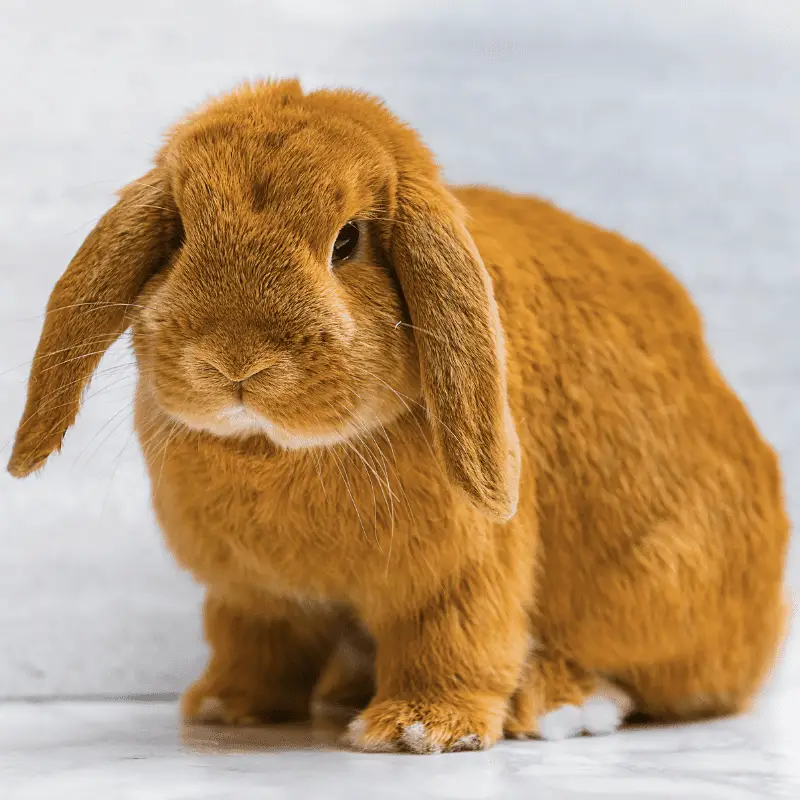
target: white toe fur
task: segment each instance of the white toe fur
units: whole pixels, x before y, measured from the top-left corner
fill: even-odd
[[[367,726],[365,721],[362,717],[357,717],[349,723],[343,737],[344,743],[353,748],[369,752],[396,752],[397,748],[393,743],[387,742],[365,742],[364,735]]]
[[[541,739],[552,741],[561,740],[579,735],[583,729],[583,719],[582,708],[574,705],[565,704],[541,716],[538,721],[538,732]]]
[[[566,704],[541,716],[538,721],[538,732],[539,738],[550,741],[555,741],[578,736],[585,733],[592,735],[605,735],[615,732],[635,707],[631,697],[618,687],[600,678],[596,691],[580,706]]]
[[[355,747],[359,747],[366,727],[365,721],[360,717],[355,717],[348,725],[343,737],[347,743]]]
[[[472,751],[483,750],[487,744],[478,735],[473,733],[459,738],[452,747],[452,752]]]
[[[616,686],[606,681],[600,681],[596,692],[584,702],[583,709],[583,727],[586,732],[593,735],[605,735],[615,732],[633,709],[634,704],[629,695]]]
[[[401,740],[404,748],[413,753],[436,753],[441,752],[441,747],[433,744],[430,740],[426,731],[425,726],[422,722],[414,722],[405,727],[401,735]]]

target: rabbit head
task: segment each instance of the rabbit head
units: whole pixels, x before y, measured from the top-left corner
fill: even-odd
[[[432,157],[414,133],[371,97],[348,91],[303,92],[296,81],[249,84],[203,107],[170,131],[151,171],[122,190],[118,201],[90,233],[52,292],[30,377],[27,402],[8,469],[18,477],[36,470],[61,443],[79,408],[81,395],[104,350],[129,326],[140,373],[140,386],[164,412],[187,426],[221,436],[266,436],[281,448],[321,447],[386,426],[418,405],[424,407],[436,447],[447,474],[480,508],[500,520],[512,517],[517,503],[518,445],[506,401],[503,337],[488,275],[466,226],[464,211],[443,185]]]

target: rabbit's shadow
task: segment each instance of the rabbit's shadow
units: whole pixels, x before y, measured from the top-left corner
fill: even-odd
[[[231,726],[185,723],[181,725],[180,732],[181,741],[184,746],[197,751],[224,754],[231,753],[310,750],[340,750],[344,748],[341,739],[344,729],[344,725],[327,720],[322,722],[252,726]]]

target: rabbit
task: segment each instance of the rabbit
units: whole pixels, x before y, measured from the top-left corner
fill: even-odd
[[[503,737],[552,739],[612,732],[632,714],[685,720],[747,709],[767,677],[784,636],[787,613],[782,583],[789,531],[778,461],[708,353],[698,312],[680,282],[643,248],[539,199],[489,188],[448,186],[419,135],[370,95],[348,90],[305,91],[296,79],[250,82],[210,101],[170,129],[150,171],[127,186],[81,246],[51,294],[8,469],[18,478],[39,469],[64,438],[103,351],[129,327],[138,370],[134,417],[158,521],[174,557],[206,590],[204,617],[210,664],[181,700],[184,719],[242,724],[308,718],[313,703],[350,703],[358,710],[345,734],[351,746],[368,751],[444,752],[487,748]]]

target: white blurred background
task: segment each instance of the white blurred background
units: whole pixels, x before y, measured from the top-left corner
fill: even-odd
[[[800,4],[793,0],[538,0],[512,1],[332,0],[138,0],[134,2],[3,0],[0,10],[0,446],[4,463],[23,402],[25,381],[50,288],[96,219],[113,203],[113,190],[145,171],[163,129],[202,100],[249,77],[298,75],[306,86],[346,85],[374,92],[421,131],[453,182],[483,182],[541,195],[647,245],[688,285],[704,313],[712,347],[725,372],[782,456],[792,516],[800,517]],[[136,695],[179,691],[202,666],[197,587],[171,564],[149,510],[148,492],[129,416],[133,374],[131,354],[121,345],[108,356],[76,426],[43,473],[22,483],[0,474],[0,696]],[[800,555],[793,553],[791,575],[800,584]]]

